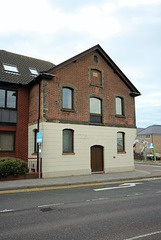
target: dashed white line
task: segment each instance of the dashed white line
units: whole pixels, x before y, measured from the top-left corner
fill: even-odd
[[[55,203],[51,204],[43,205],[38,206],[38,208],[48,207],[55,206],[63,205],[65,203]]]
[[[161,193],[161,191],[157,191],[156,193]]]
[[[125,239],[123,240],[133,240],[147,237],[148,236],[157,235],[155,234],[160,234],[161,232],[161,231],[157,231],[155,232],[149,233],[142,235],[136,236],[131,238]]]
[[[95,201],[100,201],[110,199],[108,198],[96,198],[94,199],[87,199],[86,202]]]
[[[1,210],[0,213],[2,213],[11,212],[15,210],[13,209],[3,209],[5,210]]]
[[[143,195],[143,193],[135,193],[135,196]]]

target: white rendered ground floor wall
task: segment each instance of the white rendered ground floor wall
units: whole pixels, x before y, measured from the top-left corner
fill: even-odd
[[[41,146],[42,168],[42,177],[45,178],[63,176],[80,175],[91,174],[91,146],[102,146],[103,150],[103,171],[106,173],[117,172],[130,171],[134,170],[133,147],[133,143],[136,136],[136,129],[132,128],[122,128],[101,126],[68,124],[42,122],[40,125],[40,132],[42,132],[43,140]],[[64,129],[70,129],[74,131],[74,137],[73,142],[74,146],[74,150],[72,154],[63,154],[63,137],[62,137]],[[28,156],[30,160],[33,158],[34,146],[34,140],[36,125],[30,125],[29,128],[29,147],[28,145],[29,152]],[[125,132],[125,153],[117,153],[117,132]]]

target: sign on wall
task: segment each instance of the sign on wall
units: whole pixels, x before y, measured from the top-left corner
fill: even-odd
[[[38,132],[37,135],[37,143],[42,143],[42,132]]]

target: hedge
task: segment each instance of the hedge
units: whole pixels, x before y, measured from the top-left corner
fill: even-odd
[[[0,157],[0,177],[6,177],[10,175],[12,175],[16,177],[17,177],[24,174],[28,172],[27,163],[23,160],[17,158],[7,157]]]

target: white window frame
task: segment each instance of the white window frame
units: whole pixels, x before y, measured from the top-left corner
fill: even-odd
[[[18,75],[19,71],[16,65],[9,64],[5,63],[3,63],[3,67],[6,72],[15,73],[17,73]]]
[[[30,67],[29,69],[31,74],[34,75],[38,75],[39,74],[36,68],[32,68]]]

